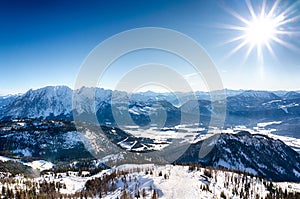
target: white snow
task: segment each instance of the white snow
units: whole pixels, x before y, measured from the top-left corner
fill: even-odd
[[[282,141],[287,145],[293,148],[297,151],[298,150],[300,150],[300,139],[294,138],[295,137],[290,137],[279,135],[273,133],[271,133],[276,131],[276,129],[271,129],[266,128],[267,126],[275,124],[280,124],[283,122],[279,121],[269,121],[271,122],[258,123],[256,127],[250,128],[245,127],[247,126],[238,126],[222,130],[222,133],[231,133],[233,134],[243,130],[247,131],[252,134],[258,134],[254,136],[258,138],[264,138],[264,137],[259,135],[259,134],[270,137],[270,138],[277,139]],[[207,137],[203,136],[203,139]]]
[[[231,168],[232,166],[226,161],[222,159],[220,159],[217,164],[219,166],[221,166],[227,168]]]
[[[18,122],[17,125],[24,127],[26,127],[26,123],[24,122]]]
[[[270,101],[269,101],[265,103],[262,104],[262,105],[276,103],[277,102],[281,102],[283,100],[272,100]]]
[[[264,127],[275,124],[280,124],[283,122],[279,121],[272,121],[272,122],[258,123],[257,126],[260,127]]]
[[[4,156],[0,156],[0,161],[6,162],[7,161],[18,161],[12,158],[9,158]]]
[[[65,142],[63,144],[63,148],[66,149],[73,148],[74,146],[82,141],[81,137],[79,133],[75,131],[70,131],[66,133],[64,133],[63,137],[64,135],[64,140]]]
[[[32,156],[32,153],[28,150],[30,149],[27,148],[23,149],[19,149],[12,151],[15,153],[20,153],[24,156]]]
[[[187,141],[192,142],[196,139],[195,138],[199,133],[199,131],[203,131],[205,129],[201,128],[195,127],[192,128],[188,126],[183,125],[179,125],[172,128],[163,128],[161,129],[156,127],[152,127],[144,129],[141,129],[137,126],[126,126],[125,125],[124,130],[134,136],[137,137],[149,138],[155,140],[155,145],[153,145],[153,149],[158,150],[160,150],[166,147],[170,144],[172,144],[167,140],[170,139],[178,139]],[[132,147],[130,146],[125,146],[125,145],[122,147]],[[124,140],[122,143],[119,144],[123,144]]]
[[[294,174],[298,177],[300,178],[300,172],[299,172],[294,169],[293,170]]]
[[[124,159],[124,158],[123,154],[110,154],[112,155],[108,155],[100,159],[94,161],[95,165],[95,166],[99,166],[101,163],[106,163],[106,162],[120,159]],[[75,165],[76,163],[77,162],[72,163]]]
[[[25,165],[33,168],[34,169],[41,170],[39,171],[47,170],[51,169],[54,165],[53,163],[43,160],[38,160],[31,162],[27,162],[25,163],[20,160],[16,159],[3,156],[0,156],[0,161],[6,162],[7,161],[11,161],[18,162]]]
[[[48,162],[44,160],[38,160],[36,161],[25,163],[23,164],[31,167],[34,169],[40,170],[40,171],[52,169],[51,168],[55,165],[50,162]]]
[[[194,143],[212,136],[220,132],[233,134],[242,131],[247,131],[252,134],[258,134],[255,137],[263,140],[265,135],[274,139],[278,139],[282,141],[289,146],[294,148],[294,150],[300,150],[300,139],[292,137],[283,136],[272,133],[277,130],[273,128],[268,128],[268,126],[273,125],[277,125],[282,124],[282,121],[269,121],[265,122],[257,123],[257,126],[250,128],[243,126],[236,126],[229,128],[221,130],[217,128],[211,127],[207,133],[200,133],[206,129],[193,126],[183,125],[179,125],[173,128],[164,128],[160,129],[155,127],[151,127],[146,129],[141,129],[137,126],[128,126],[124,127],[124,130],[129,133],[136,137],[142,137],[149,138],[155,140],[155,144],[153,144],[152,149],[157,150],[161,150],[173,143],[168,141],[168,138],[175,139],[180,139],[183,141],[187,141],[191,143]],[[120,144],[125,148],[130,149],[133,144],[125,143],[123,142],[127,140],[124,140],[118,144]]]
[[[138,111],[135,107],[130,109],[129,108],[128,112],[133,114],[136,115],[140,115],[139,109]]]
[[[199,187],[201,183],[198,178],[197,174],[193,173],[194,172],[189,173],[187,167],[175,166],[167,166],[164,168],[160,168],[164,174],[166,171],[169,176],[169,179],[165,179],[162,177],[153,177],[154,184],[158,189],[162,190],[162,197],[160,198],[170,199],[170,198],[174,199],[178,198],[179,199],[183,199],[198,198],[201,194],[200,188]],[[206,193],[208,194],[202,194],[203,196],[204,197],[211,194]]]
[[[30,180],[32,182],[37,182],[37,183],[45,181],[54,183],[58,182],[66,185],[65,188],[61,188],[60,192],[64,194],[72,194],[83,190],[87,181],[99,177],[112,173],[114,171],[126,171],[130,173],[126,175],[127,193],[134,194],[136,189],[141,193],[144,188],[146,192],[146,199],[151,199],[153,191],[150,190],[156,190],[160,199],[175,199],[206,198],[211,199],[220,197],[222,191],[228,198],[237,199],[240,197],[239,192],[244,188],[245,182],[244,180],[249,183],[249,192],[254,193],[249,198],[255,198],[256,193],[260,195],[260,197],[264,198],[268,192],[263,182],[258,179],[258,178],[226,171],[216,170],[211,170],[211,177],[205,176],[204,174],[205,168],[200,168],[191,172],[187,166],[180,166],[166,165],[162,166],[151,164],[145,164],[141,165],[135,164],[127,164],[102,171],[90,177],[88,172],[84,170],[80,176],[78,172],[73,172],[69,171],[65,173],[58,173],[55,175],[51,172]],[[116,180],[117,184],[116,191],[109,191],[103,198],[107,199],[120,197],[124,188],[124,183],[121,179],[124,175],[122,175]],[[300,183],[281,182],[279,183],[273,183],[275,187],[280,187],[284,190],[300,192]],[[12,185],[4,185],[10,187],[12,190],[15,186],[26,188],[25,184],[10,184]],[[16,176],[15,179],[18,179],[18,182],[26,182],[27,179],[21,176]],[[232,195],[234,189],[238,190],[238,195]],[[208,187],[209,190],[203,190],[203,187]],[[3,185],[0,182],[0,184],[0,189]],[[6,175],[0,175],[5,178]]]
[[[131,145],[127,144],[126,142],[128,139],[128,137],[123,140],[117,143],[119,145],[123,148],[127,149],[128,150],[132,149],[131,148]]]
[[[65,184],[66,184],[66,189],[61,189],[61,193],[66,194],[74,193],[78,191],[81,191],[84,187],[85,182],[90,178],[84,177],[80,178],[82,177],[72,176],[66,176],[62,178],[63,179],[59,181],[62,182]]]

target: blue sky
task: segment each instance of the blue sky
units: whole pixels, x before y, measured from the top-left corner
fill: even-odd
[[[238,37],[242,32],[234,30],[227,29],[228,25],[244,26],[242,22],[230,13],[230,9],[238,13],[250,21],[251,19],[247,5],[243,0],[179,1],[170,0],[134,1],[91,1],[27,0],[22,1],[10,0],[1,0],[0,5],[0,65],[1,69],[0,78],[0,94],[23,92],[31,88],[37,88],[49,85],[66,85],[73,87],[81,65],[91,50],[101,42],[117,33],[133,28],[148,27],[161,27],[173,29],[187,35],[204,47],[217,66],[225,87],[233,89],[294,90],[300,89],[300,52],[298,48],[300,44],[300,24],[297,18],[300,13],[300,5],[294,5],[296,1],[281,1],[275,14],[293,5],[292,14],[287,16],[294,19],[278,28],[286,30],[293,33],[278,35],[284,43],[291,43],[293,47],[287,47],[275,42],[270,42],[275,55],[271,55],[266,48],[262,50],[264,61],[258,60],[255,50],[245,58],[248,46],[245,46],[229,57],[227,56],[231,50],[238,46],[240,41],[224,44],[228,40]],[[130,56],[114,64],[100,83],[100,87],[111,88],[126,71],[119,69],[125,65],[129,71],[131,67],[144,62],[159,62],[166,63],[178,69],[185,76],[192,74],[187,65],[174,57],[156,52],[147,51],[142,53]],[[255,11],[259,12],[262,6],[261,1],[253,0],[251,3]],[[266,8],[271,7],[276,1],[266,1]]]

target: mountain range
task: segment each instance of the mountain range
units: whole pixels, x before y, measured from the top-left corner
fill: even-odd
[[[50,118],[73,119],[73,115],[83,120],[89,120],[96,115],[97,121],[92,121],[102,124],[108,124],[115,125],[121,121],[123,125],[133,125],[146,126],[155,123],[155,118],[165,117],[165,124],[159,125],[173,126],[182,123],[190,123],[199,121],[208,126],[211,114],[216,114],[209,95],[214,93],[199,92],[191,93],[163,93],[147,92],[130,94],[125,92],[108,90],[97,88],[88,88],[84,87],[74,91],[65,86],[49,86],[35,90],[30,90],[23,94],[0,97],[0,120],[12,118]],[[236,125],[254,125],[259,122],[282,120],[296,124],[300,115],[300,93],[293,91],[288,92],[280,91],[276,92],[264,91],[254,91],[252,90],[244,91],[224,90],[227,93],[226,102],[219,102],[226,104],[226,120],[225,124],[229,126]],[[185,114],[185,121],[180,121],[182,114]],[[120,121],[115,121],[118,117]]]
[[[182,138],[171,137],[175,134],[188,131],[196,132],[198,137],[211,130],[210,119],[219,113],[212,104],[226,105],[224,128],[241,125],[253,127],[257,126],[259,122],[272,122],[267,128],[276,128],[276,133],[297,138],[300,121],[300,112],[299,108],[300,100],[298,92],[243,91],[224,90],[228,95],[225,101],[211,101],[209,93],[202,92],[190,93],[160,93],[148,92],[131,94],[120,91],[114,91],[97,88],[82,88],[74,91],[65,86],[51,86],[34,90],[30,90],[23,94],[0,97],[0,140],[2,144],[0,148],[0,155],[28,159],[44,159],[55,163],[86,159],[101,158],[113,154],[122,154],[125,158],[121,161],[133,160],[137,163],[153,162],[164,163],[168,157],[148,155],[156,151],[163,151],[173,142],[179,142],[188,140],[188,135]],[[218,140],[213,137],[193,141],[175,161],[179,163],[198,163],[205,166],[222,167],[235,170],[240,170],[264,177],[270,180],[281,181],[300,181],[300,158],[299,154],[280,140],[276,140],[264,135],[252,134],[244,131],[236,134],[218,134]],[[157,126],[159,130],[152,136],[135,136],[133,131],[118,127],[122,126],[140,127],[142,132],[150,126],[150,130],[144,132],[152,135],[152,126]],[[214,146],[210,152],[203,157],[199,157],[199,151],[202,146],[209,148],[213,141]],[[82,124],[75,127],[74,117]],[[190,127],[183,129],[178,129],[179,124]],[[162,137],[164,133],[171,136],[165,139]],[[196,119],[200,120],[199,124],[195,126]],[[100,123],[102,130],[98,131]],[[202,130],[198,131],[199,126]]]

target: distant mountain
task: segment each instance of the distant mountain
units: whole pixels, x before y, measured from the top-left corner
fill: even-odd
[[[279,97],[272,92],[268,91],[260,91],[251,90],[243,92],[237,96],[242,97],[244,97],[249,99],[253,99],[256,98],[268,101],[268,100],[272,100],[279,99]]]
[[[180,123],[180,110],[168,101],[177,101],[176,96],[165,94],[164,95],[150,92],[144,93],[138,93],[130,95],[128,93],[120,91],[114,91],[97,88],[90,88],[84,87],[80,89],[73,91],[69,88],[65,86],[49,86],[47,87],[35,90],[30,90],[24,94],[10,99],[6,101],[0,99],[0,103],[3,103],[1,111],[0,119],[11,118],[41,118],[72,119],[75,113],[77,119],[91,121],[95,115],[101,124],[116,124],[115,117],[120,118],[118,122],[127,125],[139,125],[144,126],[150,124],[151,120],[157,119],[161,112],[166,112],[166,119],[167,125],[175,125]]]
[[[287,115],[285,111],[280,108],[280,104],[283,103],[282,99],[273,93],[268,91],[255,91],[249,90],[251,91],[246,91],[238,95],[229,97],[227,99],[227,105],[228,119],[229,124],[231,121],[229,120],[240,122],[245,118],[250,118],[256,122],[258,120],[262,120],[267,118],[272,120],[284,117]],[[232,115],[235,118],[231,118]]]
[[[183,121],[183,122],[188,123],[193,123],[200,122],[200,125],[208,125],[210,121],[211,115],[211,114],[215,114],[214,113],[212,109],[211,102],[207,100],[191,100],[185,103],[180,107],[182,112],[184,113],[187,118],[187,121]]]
[[[106,125],[116,125],[115,116],[117,116],[123,125],[137,125],[144,126],[162,121],[167,121],[167,126],[180,124],[181,110],[184,114],[183,123],[193,123],[200,120],[194,116],[200,114],[201,123],[209,124],[211,114],[218,114],[211,105],[210,96],[208,92],[183,93],[179,92],[175,93],[156,93],[151,91],[131,94],[126,92],[84,87],[74,91],[65,86],[50,86],[43,88],[29,91],[21,95],[4,97],[0,97],[0,119],[11,118],[50,118],[73,119],[75,115],[77,119],[89,121]],[[255,91],[251,90],[247,91],[238,90],[238,91],[225,89],[225,93],[228,95],[226,100],[227,106],[226,125],[243,125],[268,120],[287,120],[290,118],[300,117],[300,102],[299,93],[295,92],[288,92],[284,96],[280,97],[272,92],[266,91]],[[221,94],[217,91],[210,94]],[[156,119],[161,117],[161,121]]]
[[[159,126],[163,126],[164,124],[167,126],[171,126],[180,124],[180,120],[181,116],[180,108],[174,106],[169,102],[164,100],[162,101],[140,102],[133,102],[127,103],[123,102],[113,103],[113,104],[106,102],[102,102],[98,109],[96,114],[98,120],[100,124],[119,125],[133,125],[146,126],[151,124],[155,124]],[[165,123],[161,124],[162,119]]]
[[[15,99],[20,95],[8,95],[4,96],[0,96],[0,108],[4,107],[11,103],[14,99]]]
[[[296,99],[300,99],[300,93],[293,91],[291,91],[287,93],[281,98],[285,99],[290,100]]]
[[[275,140],[266,136],[260,135],[254,135],[247,132],[242,132],[237,134],[221,134],[218,140],[213,137],[203,140],[191,145],[189,149],[176,161],[179,162],[197,162],[207,166],[220,167],[243,171],[264,177],[270,180],[277,181],[291,181],[300,182],[300,155],[280,140]],[[207,148],[213,141],[215,144],[214,148],[203,158],[199,157],[199,152],[201,147]]]
[[[146,91],[148,92],[144,92],[132,93],[130,96],[130,100],[133,101],[143,102],[158,101],[168,101],[172,103],[173,104],[178,104],[179,102],[176,96],[176,92],[175,94],[171,93],[158,93],[150,91]]]
[[[280,97],[284,96],[288,91],[280,90],[276,90],[278,91],[272,91],[273,93]]]
[[[244,125],[255,124],[261,121],[272,120],[279,121],[287,121],[293,118],[300,117],[300,98],[297,98],[298,94],[294,92],[288,93],[284,97],[280,97],[271,92],[267,91],[246,91],[238,95],[232,96],[227,98],[227,115],[226,122],[227,124]]]
[[[24,94],[19,96],[14,99],[7,105],[3,111],[3,115],[7,117],[19,118],[23,118],[30,117],[28,118],[51,117],[56,117],[70,115],[72,108],[72,90],[65,86],[57,86],[53,87],[50,86],[35,90],[30,90]]]
[[[211,102],[207,100],[190,100],[181,106],[182,111],[193,114],[197,114],[210,115],[211,113]]]
[[[249,90],[251,91],[246,91],[234,96],[228,97],[227,100],[229,107],[230,108],[234,109],[234,107],[238,107],[249,108],[260,105],[265,102],[271,101],[274,100],[278,100],[282,99],[273,93],[268,91],[257,91]]]
[[[16,99],[19,95],[9,95],[5,96],[0,96],[0,118],[1,120],[1,115],[3,115],[3,112],[10,103]]]

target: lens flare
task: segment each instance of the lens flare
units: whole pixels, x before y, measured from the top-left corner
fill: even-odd
[[[285,41],[284,37],[288,35],[290,36],[299,32],[290,28],[291,23],[297,22],[300,16],[295,12],[295,8],[299,5],[299,1],[294,4],[287,6],[279,5],[283,3],[278,0],[272,5],[267,4],[267,1],[261,1],[261,5],[255,5],[255,8],[249,0],[246,0],[246,4],[250,15],[248,18],[244,17],[235,11],[231,9],[227,9],[229,13],[241,22],[241,25],[226,25],[224,28],[234,30],[239,32],[238,36],[234,37],[225,43],[229,43],[238,42],[237,46],[229,52],[228,56],[232,55],[241,49],[245,47],[247,48],[247,52],[245,58],[248,58],[249,54],[256,49],[258,58],[261,60],[263,57],[263,48],[267,48],[270,53],[275,57],[274,51],[272,45],[272,44],[276,43],[280,45],[284,46],[288,48],[297,49],[294,45],[286,41]]]

